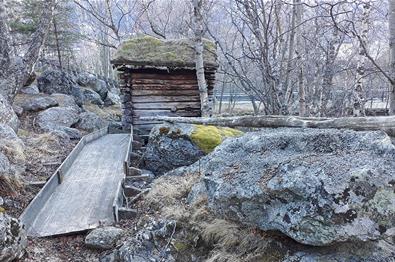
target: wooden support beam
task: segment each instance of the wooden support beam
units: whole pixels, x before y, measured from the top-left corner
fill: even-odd
[[[395,136],[395,116],[363,117],[322,118],[312,117],[282,116],[273,116],[266,115],[262,116],[248,116],[226,117],[203,118],[191,117],[168,117],[164,116],[148,117],[141,117],[140,120],[151,121],[162,121],[176,123],[200,124],[233,127],[275,128],[280,127],[303,128],[318,128],[323,129],[327,128],[346,129],[350,129],[359,131],[378,130],[382,130],[391,136]]]

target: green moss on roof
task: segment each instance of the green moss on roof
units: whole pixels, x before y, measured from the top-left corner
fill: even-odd
[[[168,40],[163,40],[148,36],[143,36],[130,39],[122,43],[115,53],[112,63],[116,65],[121,65],[123,64],[136,66],[181,67],[195,67],[195,52],[193,43],[190,39]],[[216,56],[216,47],[214,43],[208,40],[203,40],[204,46],[204,52],[203,54],[205,67],[217,67]]]

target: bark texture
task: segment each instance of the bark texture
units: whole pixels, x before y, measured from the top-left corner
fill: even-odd
[[[31,43],[23,57],[16,55],[12,46],[12,42],[7,21],[7,13],[5,5],[5,0],[0,0],[0,94],[4,96],[8,101],[12,101],[19,89],[25,84],[29,77],[40,54],[40,52],[45,40],[51,24],[53,12],[55,5],[55,0],[44,1],[43,6],[42,13],[38,27],[32,37]]]
[[[389,0],[389,20],[390,42],[391,61],[390,70],[391,70],[390,74],[393,80],[390,87],[390,115],[395,115],[395,0]]]
[[[202,39],[204,32],[204,26],[202,12],[202,6],[203,0],[192,0],[194,12],[193,21],[194,19],[194,27],[196,60],[196,74],[198,82],[199,89],[200,95],[202,116],[210,116],[212,109],[209,103],[207,88],[207,84],[205,78],[203,54],[204,45]]]
[[[333,128],[342,129],[342,128],[360,131],[366,130],[382,130],[391,136],[395,136],[395,116],[383,117],[353,117],[331,118],[306,117],[284,116],[241,116],[239,117],[229,117],[207,118],[164,117],[142,117],[141,120],[150,120],[183,123],[196,124],[212,125],[232,127],[244,127],[267,128],[287,127],[300,128],[322,128],[320,129]]]

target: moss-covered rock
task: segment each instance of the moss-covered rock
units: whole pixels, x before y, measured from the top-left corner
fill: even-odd
[[[180,124],[172,124],[166,123],[155,127],[154,127],[150,134],[149,142],[147,146],[147,150],[144,156],[144,161],[147,169],[148,169],[159,175],[178,167],[189,165],[197,161],[203,156],[211,152],[228,137],[234,137],[243,135],[243,132],[238,130],[224,127],[219,127],[198,125]]]
[[[112,63],[116,65],[120,65],[125,64],[137,66],[151,66],[176,68],[195,67],[195,54],[193,42],[189,39],[169,40],[163,40],[148,36],[142,36],[133,38],[126,41],[121,44],[114,56]],[[203,54],[205,67],[217,67],[216,47],[214,43],[208,40],[204,40],[204,52]]]
[[[217,146],[221,144],[224,139],[228,137],[235,137],[243,135],[243,132],[235,129],[224,127],[208,126],[200,125],[194,125],[194,130],[190,136],[191,139],[201,150],[207,154],[213,151]]]

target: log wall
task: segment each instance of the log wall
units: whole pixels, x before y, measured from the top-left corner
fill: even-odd
[[[197,117],[201,117],[201,107],[198,84],[195,70],[171,70],[171,71],[155,69],[126,69],[120,73],[120,84],[123,116],[122,121],[124,127],[127,128],[133,125],[133,129],[142,135],[147,135],[154,125],[160,123],[156,121],[144,121],[139,119],[139,117],[156,116],[168,116]],[[206,77],[208,88],[209,100],[213,100],[213,91],[215,80],[215,71],[206,71]]]

